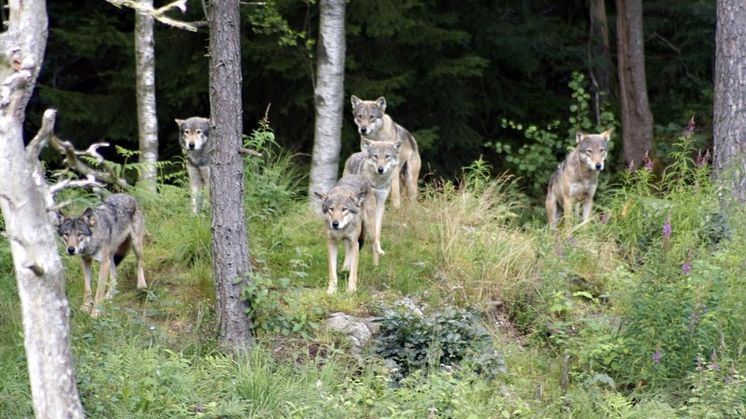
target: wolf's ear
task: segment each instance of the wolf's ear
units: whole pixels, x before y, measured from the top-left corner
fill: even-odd
[[[368,139],[363,138],[362,147],[362,151],[367,151],[370,146],[372,145],[372,141]]]
[[[86,208],[86,209],[81,216],[83,220],[89,227],[93,227],[96,223],[92,208]]]
[[[402,143],[401,141],[397,141],[393,143],[393,145],[394,149],[398,151],[400,148]]]
[[[364,202],[368,195],[368,191],[366,190],[367,191],[362,191],[356,194],[353,194],[351,197],[353,201],[357,206],[361,206]]]
[[[610,136],[613,130],[613,128],[609,128],[608,130],[604,131],[601,135],[603,136],[606,141],[608,141],[610,140]]]
[[[325,200],[327,196],[318,192],[314,191],[313,193],[319,200],[323,201]]]
[[[351,96],[351,104],[353,109],[355,109],[358,105],[362,103],[362,100],[357,97],[358,96],[352,95]]]
[[[64,214],[61,210],[57,210],[56,212],[55,210],[55,219],[54,224],[56,227],[60,226],[64,222],[66,218]]]
[[[180,128],[181,128],[181,127],[184,122],[184,120],[180,119],[178,119],[178,118],[174,120]]]
[[[582,141],[585,134],[579,131],[577,131],[576,134],[576,144],[578,144]]]
[[[383,96],[381,97],[377,98],[375,102],[378,107],[382,109],[381,110],[385,112],[386,108],[386,101],[384,97]]]

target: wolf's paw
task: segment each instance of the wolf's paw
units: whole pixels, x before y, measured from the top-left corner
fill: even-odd
[[[99,317],[101,313],[101,311],[98,307],[94,307],[91,311],[90,316],[95,319]]]
[[[337,287],[335,286],[329,286],[327,290],[327,294],[331,295],[336,294],[337,290]]]
[[[80,310],[84,312],[90,312],[90,310],[92,306],[92,300],[87,300],[80,306]]]

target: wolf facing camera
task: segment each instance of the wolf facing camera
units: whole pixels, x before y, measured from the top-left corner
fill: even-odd
[[[398,181],[393,182],[391,188],[391,200],[395,207],[400,207],[400,189],[405,188],[407,192],[407,198],[411,201],[416,200],[421,160],[415,138],[404,128],[395,122],[390,116],[385,113],[386,107],[386,101],[383,96],[375,100],[363,100],[353,95],[351,97],[352,111],[355,123],[361,136],[361,149],[364,145],[364,141],[400,143],[398,155],[399,159],[399,164],[392,177]]]
[[[67,255],[77,255],[81,257],[84,277],[84,293],[82,310],[90,313],[94,318],[99,315],[100,305],[104,299],[111,299],[116,291],[117,276],[116,267],[124,258],[131,248],[135,254],[137,266],[137,289],[147,288],[144,271],[143,256],[144,218],[135,198],[127,194],[112,194],[100,205],[94,208],[88,208],[78,217],[66,217],[61,211],[57,211],[58,233],[64,243]],[[99,264],[98,280],[95,298],[92,298],[91,285],[92,269],[92,260],[96,260]]]
[[[600,134],[585,134],[580,132],[576,133],[576,146],[559,166],[550,178],[546,200],[546,208],[550,227],[555,229],[562,215],[567,227],[576,211],[575,207],[579,204],[582,208],[582,221],[586,222],[590,217],[594,197],[598,183],[599,172],[604,168],[607,155],[611,130],[608,130]]]
[[[192,210],[194,214],[198,214],[202,208],[204,199],[209,196],[209,176],[210,172],[209,159],[209,136],[210,122],[208,118],[198,117],[191,117],[185,120],[179,119],[174,119],[179,128],[179,142],[185,157],[186,167],[189,176]]]

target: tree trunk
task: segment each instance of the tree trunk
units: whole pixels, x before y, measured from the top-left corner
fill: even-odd
[[[605,0],[590,0],[589,4],[590,26],[589,49],[589,64],[594,96],[593,101],[594,114],[597,126],[600,126],[601,120],[600,116],[604,100],[609,97],[611,78],[612,73],[606,12]]]
[[[635,168],[641,164],[646,153],[652,149],[653,119],[649,105],[646,84],[643,34],[642,5],[641,0],[617,0],[617,21],[618,49],[617,54],[622,118],[623,152],[625,163],[628,167]]]
[[[157,177],[158,143],[158,130],[156,108],[155,79],[154,19],[151,14],[135,10],[135,51],[137,112],[139,139],[139,160],[142,165],[139,178],[139,184],[152,193],[156,193]],[[142,5],[153,8],[153,0],[138,0]]]
[[[220,344],[226,351],[237,352],[249,349],[252,341],[250,321],[246,313],[248,306],[241,298],[241,291],[250,281],[249,247],[244,212],[244,167],[240,155],[242,127],[240,32],[239,0],[210,0],[208,7],[208,21],[210,33],[209,49],[211,126],[210,197],[212,208],[212,263],[216,294]]]
[[[740,203],[746,202],[746,104],[744,100],[746,93],[746,4],[741,0],[717,0],[716,59],[715,74],[714,125],[714,169],[719,182],[729,192],[728,196]]]
[[[55,233],[48,215],[43,189],[46,185],[44,177],[34,171],[26,155],[22,133],[25,110],[43,60],[47,34],[47,20],[46,3],[40,0],[32,1],[10,0],[9,29],[0,36],[0,52],[7,58],[0,62],[0,78],[4,87],[0,95],[0,180],[0,205],[9,239],[17,281],[23,319],[24,339],[35,416],[39,418],[83,418],[83,410],[78,397],[70,347],[69,324],[69,308],[64,289],[64,272],[57,248]]]
[[[317,53],[317,78],[315,88],[315,127],[309,192],[312,202],[316,202],[313,192],[327,193],[336,184],[339,165],[339,156],[341,148],[341,133],[343,117],[344,91],[345,27],[345,0],[320,0],[320,25]]]

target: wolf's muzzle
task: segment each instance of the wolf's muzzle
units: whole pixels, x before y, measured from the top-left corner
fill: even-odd
[[[74,255],[75,253],[75,248],[73,247],[69,247],[68,246],[67,251],[69,255]]]
[[[379,174],[383,174],[385,170],[383,167],[379,167],[378,166],[377,171]]]
[[[599,171],[603,169],[603,165],[600,163],[596,163],[595,168]]]
[[[332,226],[335,230],[339,228],[339,223],[338,221],[334,221],[330,224],[332,224]]]

